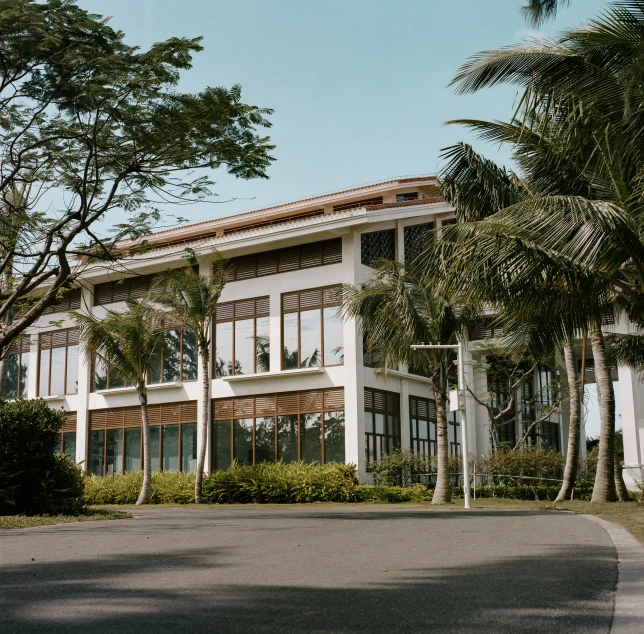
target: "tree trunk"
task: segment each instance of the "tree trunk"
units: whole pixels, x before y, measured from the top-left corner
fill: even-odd
[[[615,451],[614,460],[614,478],[617,496],[620,502],[625,502],[630,500],[630,496],[628,490],[625,485],[620,458],[619,457],[617,451]]]
[[[150,430],[148,412],[147,388],[144,386],[139,389],[139,399],[141,407],[142,419],[143,466],[143,481],[141,491],[135,505],[147,504],[150,502],[151,494],[151,468],[150,445]]]
[[[569,426],[568,447],[562,485],[554,502],[560,502],[571,498],[576,479],[579,457],[581,406],[581,394],[574,354],[573,341],[564,342],[563,351],[569,388],[569,407],[570,413]]]
[[[593,352],[596,385],[600,414],[600,433],[598,459],[595,481],[591,502],[597,503],[606,502],[615,502],[616,494],[614,474],[614,465],[615,451],[614,447],[615,417],[615,404],[613,387],[609,368],[607,363],[605,343],[601,329],[597,328],[590,332],[591,347]]]
[[[432,499],[432,504],[442,504],[451,502],[451,486],[449,476],[449,461],[448,457],[449,451],[446,399],[445,394],[437,390],[434,394],[436,403],[437,433],[437,476],[436,485]]]
[[[200,441],[196,471],[195,488],[195,502],[198,504],[202,502],[202,488],[204,472],[207,444],[209,420],[208,411],[208,404],[210,396],[210,376],[209,371],[210,363],[208,351],[200,347],[200,353],[202,364],[202,394],[203,404],[200,431]]]

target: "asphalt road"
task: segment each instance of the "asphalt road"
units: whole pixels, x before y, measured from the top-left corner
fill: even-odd
[[[263,632],[477,632],[609,632],[617,573],[614,545],[602,527],[578,515],[549,512],[473,511],[468,513],[396,506],[320,506],[301,507],[145,509],[133,520],[92,522],[0,532],[0,633],[19,632],[136,632]]]

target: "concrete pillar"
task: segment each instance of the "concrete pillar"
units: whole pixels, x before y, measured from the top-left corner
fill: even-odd
[[[270,323],[269,327],[270,347],[270,373],[282,371],[282,348],[283,350],[281,331],[281,293],[274,291],[270,293]]]
[[[357,464],[359,480],[364,481],[366,476],[365,465],[364,396],[364,371],[362,363],[362,341],[357,322],[353,319],[346,319],[343,325],[344,355],[345,378],[344,383],[345,418],[345,458],[347,463]],[[344,284],[357,284],[357,267],[360,262],[360,234],[349,233],[342,236],[343,257],[342,262],[342,277]]]
[[[409,381],[405,380],[401,380],[400,400],[401,398],[400,407],[401,442],[401,449],[404,450],[411,448],[410,419],[409,394]]]
[[[38,387],[39,357],[38,334],[30,335],[30,343],[27,379],[27,398],[32,399],[37,397]]]
[[[620,397],[622,412],[622,425],[624,445],[624,478],[627,488],[635,489],[635,481],[640,481],[644,479],[644,386],[643,377],[629,367],[619,365],[618,370]]]
[[[468,449],[470,454],[479,455],[479,439],[477,436],[477,404],[473,397],[466,389],[465,396],[465,409],[467,424],[467,430],[461,430],[461,434],[467,433]],[[481,373],[475,372],[476,361],[474,360],[470,351],[466,349],[464,364],[465,368],[465,382],[466,386],[475,386],[471,391],[478,393],[476,390],[476,375]]]
[[[214,327],[211,327],[209,350],[210,366],[210,397],[204,402],[203,392],[202,388],[204,375],[201,362],[201,358],[198,355],[197,376],[197,382],[199,386],[197,393],[197,415],[198,424],[197,428],[199,431],[204,411],[206,411],[208,423],[207,430],[207,446],[204,465],[204,472],[209,473],[211,469],[211,430],[212,432],[211,417],[212,387],[212,369],[214,365],[213,361],[215,352],[214,337]],[[200,275],[207,276],[211,274],[212,268],[211,260],[209,258],[199,263],[199,271]],[[201,434],[197,433],[197,456],[201,449]]]

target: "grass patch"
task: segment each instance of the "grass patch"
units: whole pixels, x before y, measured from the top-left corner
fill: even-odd
[[[41,515],[27,516],[23,515],[7,516],[0,516],[0,529],[16,529],[70,523],[103,520],[130,519],[133,516],[129,513],[118,510],[108,509],[88,509],[85,514],[75,515]]]

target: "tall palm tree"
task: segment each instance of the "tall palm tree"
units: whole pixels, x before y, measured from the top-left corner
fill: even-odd
[[[501,83],[515,83],[522,91],[516,117],[509,122],[460,121],[479,131],[485,139],[512,144],[515,161],[528,177],[523,179],[529,196],[483,222],[489,239],[505,245],[496,251],[507,258],[515,257],[514,282],[549,272],[577,293],[574,315],[580,325],[588,328],[596,366],[601,424],[599,459],[593,501],[615,500],[613,468],[614,398],[601,326],[602,310],[620,304],[635,323],[644,325],[644,245],[642,238],[644,180],[644,2],[637,0],[612,4],[603,15],[586,26],[569,32],[555,41],[485,52],[473,57],[460,70],[453,82],[463,94]]]
[[[422,343],[454,344],[464,336],[472,316],[472,309],[456,309],[445,296],[440,294],[430,275],[426,275],[422,263],[401,263],[383,260],[377,263],[372,277],[358,287],[346,286],[343,290],[342,314],[346,317],[358,318],[368,349],[383,372],[402,363],[412,366],[431,378],[431,388],[436,404],[437,432],[437,481],[432,500],[434,504],[450,503],[451,499],[448,458],[448,426],[447,419],[448,379],[453,378],[455,355],[454,351],[441,349],[411,350],[412,345]]]
[[[200,503],[202,499],[202,485],[204,472],[209,422],[208,411],[211,390],[210,367],[211,363],[210,350],[212,323],[216,307],[227,278],[227,263],[217,253],[213,257],[210,275],[199,275],[196,258],[190,254],[187,267],[176,269],[169,269],[157,277],[148,298],[178,326],[193,333],[196,337],[202,368],[202,396],[204,405],[200,425],[200,442],[196,469],[195,490],[195,502]]]
[[[159,353],[163,339],[163,323],[159,321],[158,316],[144,304],[133,300],[128,300],[126,311],[122,313],[108,311],[105,317],[100,320],[93,315],[72,311],[71,315],[77,325],[87,361],[91,365],[98,360],[105,364],[113,375],[117,376],[136,388],[141,408],[142,420],[143,466],[143,483],[136,505],[145,504],[150,502],[151,484],[150,430],[148,413],[147,380],[148,369],[155,355]]]
[[[532,359],[545,360],[561,355],[567,372],[570,416],[567,455],[562,486],[557,497],[558,501],[571,498],[575,483],[579,453],[582,395],[578,379],[574,353],[574,338],[580,334],[579,319],[571,313],[567,295],[570,289],[565,279],[554,279],[551,270],[547,276],[532,274],[510,289],[508,284],[521,269],[513,266],[514,260],[503,261],[500,270],[497,263],[501,258],[493,259],[498,240],[504,240],[502,229],[496,237],[493,228],[480,237],[476,223],[450,231],[452,240],[444,240],[434,245],[436,251],[430,261],[440,265],[439,274],[451,292],[465,301],[483,302],[493,309],[505,328],[501,347],[514,357],[529,355]],[[475,152],[471,146],[461,143],[446,150],[443,155],[446,162],[441,173],[441,187],[447,201],[454,205],[461,222],[471,222],[491,218],[500,211],[529,198],[528,182],[521,179],[513,172],[499,167]],[[543,296],[549,297],[550,311],[544,316]],[[493,270],[494,274],[480,274],[481,270]],[[554,302],[553,291],[557,291],[558,301]],[[474,244],[474,252],[466,252]],[[461,267],[467,261],[466,271]]]

